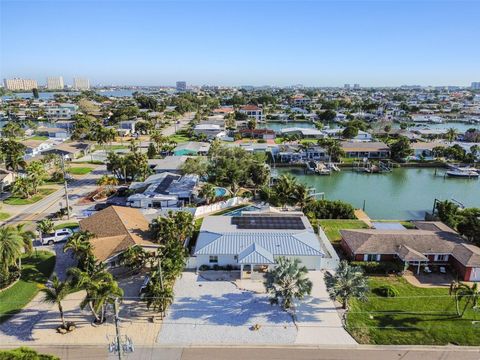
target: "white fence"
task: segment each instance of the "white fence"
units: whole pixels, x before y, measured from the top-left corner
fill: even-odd
[[[195,218],[203,216],[223,210],[232,207],[248,203],[248,199],[240,197],[234,197],[227,200],[208,205],[200,206],[196,208],[192,209]]]
[[[325,256],[321,259],[321,270],[336,270],[340,262],[340,260],[334,248],[321,227],[318,227],[318,235],[320,239],[322,248],[325,252]]]

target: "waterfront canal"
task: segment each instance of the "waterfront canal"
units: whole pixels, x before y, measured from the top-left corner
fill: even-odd
[[[368,174],[356,173],[349,169],[344,169],[340,172],[336,172],[329,176],[323,176],[310,174],[306,175],[302,168],[277,168],[278,174],[290,173],[297,177],[299,181],[310,187],[314,187],[319,192],[324,192],[327,200],[342,200],[350,203],[357,208],[362,208],[365,200],[365,210],[372,219],[423,219],[426,211],[431,211],[433,203],[435,198],[444,200],[453,198],[468,207],[480,207],[480,180],[470,179],[446,178],[442,177],[444,170],[440,168],[435,176],[435,169],[429,168],[398,168],[387,174]]]

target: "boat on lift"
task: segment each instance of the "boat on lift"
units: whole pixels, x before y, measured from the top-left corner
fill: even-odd
[[[470,167],[451,167],[451,169],[446,171],[446,175],[450,177],[469,178],[478,178],[480,175],[480,173],[478,169]]]

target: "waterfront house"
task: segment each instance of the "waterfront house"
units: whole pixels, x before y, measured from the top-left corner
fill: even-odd
[[[385,143],[381,142],[365,142],[351,141],[347,141],[341,143],[342,148],[345,153],[346,157],[351,158],[355,158],[362,159],[360,158],[377,159],[384,159],[390,157],[390,149]]]
[[[324,254],[318,237],[307,218],[300,212],[283,213],[269,212],[250,212],[241,216],[208,216],[204,218],[195,246],[194,254],[197,268],[204,266],[212,267],[219,266],[225,266],[240,269],[242,277],[245,271],[265,271],[269,268],[274,267],[278,257],[297,258],[310,270],[318,270],[322,268],[322,258]]]
[[[96,259],[105,264],[110,268],[114,268],[121,265],[121,255],[129,248],[133,246],[140,246],[145,250],[151,252],[156,251],[159,245],[152,242],[151,234],[149,230],[149,223],[140,210],[126,207],[115,206],[111,206],[79,221],[79,226],[82,231],[88,231],[95,236],[89,241],[92,245],[92,252]]]
[[[257,120],[257,121],[261,121],[263,118],[263,113],[262,109],[255,105],[246,105],[241,107],[240,106],[239,112],[245,114],[250,118],[253,118]]]
[[[449,267],[457,272],[461,280],[468,281],[480,281],[480,248],[466,242],[453,230],[441,222],[428,222],[420,221],[415,223],[417,229],[405,230],[379,230],[375,229],[341,230],[341,246],[349,258],[356,261],[402,261],[406,267],[410,266],[418,274],[423,266],[440,266]]]
[[[291,128],[284,128],[280,130],[281,135],[284,136],[298,136],[302,138],[307,138],[318,139],[326,137],[325,133],[323,131],[313,128],[312,128],[311,128],[289,127]]]
[[[433,158],[433,152],[432,150],[437,147],[446,147],[446,144],[439,142],[431,141],[433,142],[417,142],[411,143],[411,148],[412,148],[414,152],[412,156],[416,159],[420,159],[422,158],[428,160],[434,159]]]
[[[66,139],[70,136],[67,130],[63,128],[57,127],[39,127],[37,130],[37,134],[40,135],[44,135],[50,137],[48,138],[61,139]]]
[[[206,136],[207,139],[213,139],[221,136],[226,135],[222,126],[218,124],[214,124],[202,123],[203,124],[199,124],[194,127],[193,131],[195,135],[202,135]]]
[[[273,130],[264,128],[252,129],[245,128],[240,130],[239,131],[239,135],[240,134],[242,138],[248,137],[249,138],[258,139],[271,140],[275,139],[275,133]]]
[[[45,108],[45,113],[47,118],[55,120],[60,119],[69,119],[76,114],[78,110],[78,106],[74,104],[66,103],[62,103],[58,104],[56,103],[50,103]]]
[[[85,142],[71,141],[69,142],[65,142],[57,145],[51,149],[42,152],[43,155],[49,154],[53,154],[63,156],[65,160],[70,160],[78,158],[84,156],[90,152],[92,148],[92,144]]]

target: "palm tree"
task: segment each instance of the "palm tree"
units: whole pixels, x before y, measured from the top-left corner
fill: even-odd
[[[471,287],[464,283],[453,281],[450,286],[449,294],[454,296],[455,300],[456,308],[457,315],[461,317],[463,316],[469,304],[472,303],[472,308],[477,310],[478,306],[478,301],[480,298],[480,290],[477,283],[473,283]],[[460,311],[460,302],[465,299],[465,305],[461,313]]]
[[[166,310],[171,303],[172,303],[174,299],[174,294],[172,286],[163,286],[161,282],[154,277],[148,284],[146,290],[144,299],[145,299],[147,304],[147,308],[160,313],[162,320],[165,315]]]
[[[64,316],[63,307],[61,303],[65,298],[68,294],[70,290],[69,282],[63,282],[59,280],[55,273],[52,278],[52,283],[51,287],[47,287],[40,290],[44,293],[44,297],[43,301],[49,303],[58,305],[58,311],[59,309],[62,325],[65,330],[67,328]]]
[[[16,231],[17,233],[22,239],[24,251],[25,253],[29,254],[32,252],[33,248],[33,241],[35,238],[35,234],[33,231],[27,230],[24,229],[25,225],[24,223],[22,224],[18,224],[16,227]]]
[[[141,246],[134,245],[128,248],[122,255],[122,264],[134,270],[139,270],[143,268],[147,262],[149,255]]]
[[[353,297],[363,300],[367,300],[368,285],[367,278],[364,276],[363,271],[360,267],[350,266],[347,261],[343,260],[339,265],[334,275],[327,273],[325,275],[325,282],[331,299],[334,300],[341,301],[343,309],[347,309],[349,299]]]
[[[41,241],[43,237],[43,234],[49,234],[53,232],[54,230],[54,225],[53,220],[45,218],[47,219],[42,219],[42,220],[38,222],[36,228],[39,233],[40,237]]]
[[[199,197],[205,200],[207,205],[214,201],[216,197],[216,193],[215,188],[212,184],[208,183],[205,183],[202,187],[199,192]]]
[[[5,226],[0,229],[0,280],[8,280],[10,272],[9,271],[9,267],[15,264],[18,259],[19,263],[18,266],[21,270],[21,260],[22,250],[24,247],[24,241],[21,235],[18,233],[16,228],[11,226]]]
[[[457,138],[458,134],[457,130],[454,128],[448,128],[445,134],[446,139],[450,142],[452,142]]]
[[[80,267],[85,268],[87,261],[90,257],[93,257],[92,252],[92,246],[89,240],[95,235],[87,231],[81,231],[72,235],[67,241],[63,249],[64,253],[71,249],[73,257],[77,258]]]
[[[101,186],[106,188],[107,193],[111,193],[114,187],[118,185],[118,179],[113,176],[104,175],[99,179],[97,181],[97,185]]]
[[[307,278],[308,271],[305,266],[300,266],[301,261],[298,258],[292,259],[281,257],[277,261],[277,266],[273,269],[268,271],[265,286],[267,292],[271,294],[270,303],[272,304],[280,304],[284,310],[292,310],[295,315],[295,299],[302,300],[306,295],[310,295],[312,288],[312,282]]]

